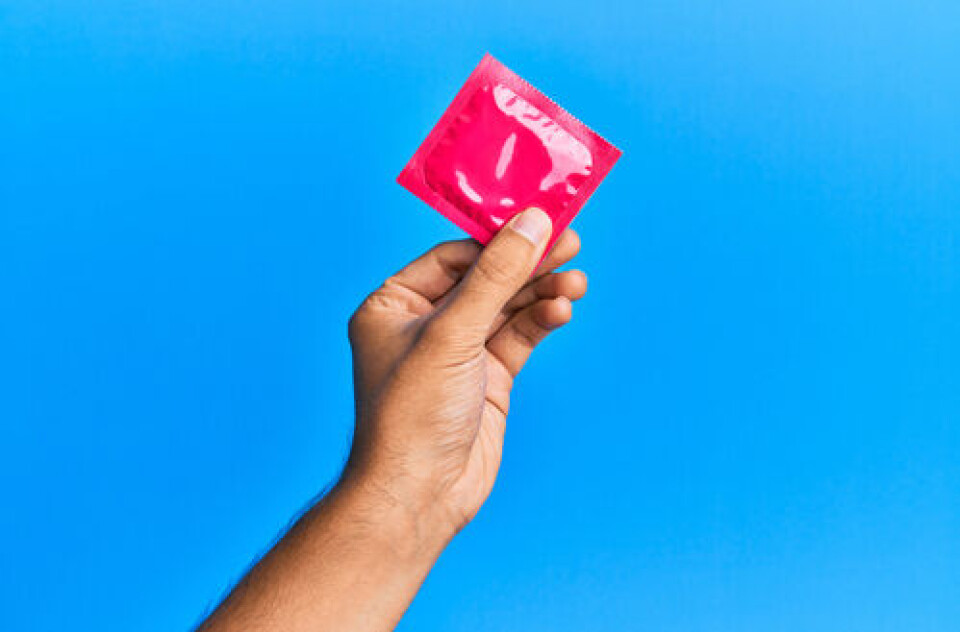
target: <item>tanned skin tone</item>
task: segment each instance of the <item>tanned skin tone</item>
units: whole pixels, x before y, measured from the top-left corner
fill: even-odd
[[[204,632],[307,631],[382,631],[394,629],[445,546],[474,517],[490,492],[499,469],[512,383],[536,346],[551,332],[571,320],[572,304],[586,293],[586,277],[579,271],[553,272],[577,254],[580,240],[572,230],[565,231],[538,269],[537,265],[551,231],[549,216],[536,208],[517,215],[485,248],[470,240],[441,243],[394,275],[364,301],[348,323],[353,352],[356,407],[356,430],[350,458],[339,483],[301,518],[198,629]]]

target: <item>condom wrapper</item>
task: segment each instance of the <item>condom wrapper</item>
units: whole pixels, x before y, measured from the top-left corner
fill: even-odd
[[[529,207],[539,207],[549,214],[553,222],[553,230],[548,249],[571,222],[621,155],[620,151],[492,57],[486,54],[398,177],[399,183],[463,229],[482,244],[486,244],[515,214]]]

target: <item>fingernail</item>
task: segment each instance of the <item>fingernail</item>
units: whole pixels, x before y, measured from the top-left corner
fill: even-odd
[[[513,218],[511,226],[514,230],[532,243],[538,245],[550,236],[552,228],[552,223],[550,218],[543,210],[534,207],[523,211]]]

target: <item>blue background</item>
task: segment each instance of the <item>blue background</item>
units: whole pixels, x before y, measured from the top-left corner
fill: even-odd
[[[364,295],[407,259],[459,231],[394,183],[394,178],[484,52],[491,52],[622,148],[626,154],[576,222],[592,287],[570,327],[545,345],[519,381],[500,480],[480,516],[445,553],[400,628],[406,630],[955,630],[960,614],[960,5],[952,0],[662,2],[386,3],[7,0],[0,5],[0,592],[5,630],[170,630],[188,628],[309,498],[337,475],[353,422],[345,320]]]

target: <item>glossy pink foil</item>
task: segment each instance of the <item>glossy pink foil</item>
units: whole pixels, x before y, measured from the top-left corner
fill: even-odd
[[[399,176],[397,181],[484,244],[516,213],[531,206],[542,208],[552,217],[554,228],[550,246],[568,225],[622,153],[493,58],[486,55]]]

